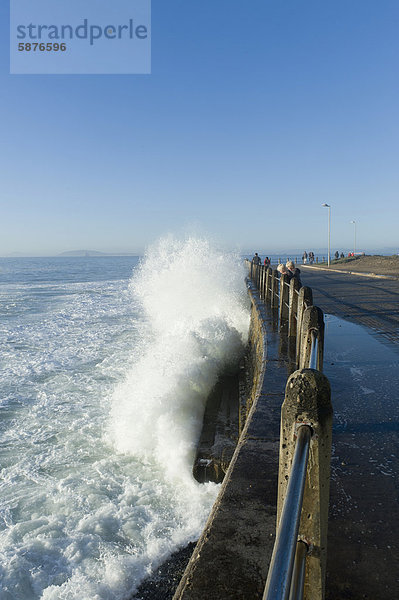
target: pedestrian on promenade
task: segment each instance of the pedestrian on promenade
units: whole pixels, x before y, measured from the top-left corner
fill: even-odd
[[[295,267],[295,265],[293,261],[287,261],[286,266],[286,267],[289,271],[291,274],[291,278],[296,278],[300,285],[302,285],[302,283],[300,277],[300,269]]]
[[[336,261],[337,260],[339,259],[339,253],[337,250],[334,255]]]
[[[309,264],[312,265],[314,261],[314,252],[312,251],[310,251],[308,256],[309,260]]]
[[[303,264],[306,264],[308,256],[307,252],[305,251],[307,250],[305,250],[302,256]]]
[[[252,263],[256,265],[260,265],[261,263],[261,259],[256,251],[255,254],[252,259]]]
[[[270,259],[266,256],[264,260],[264,265],[266,268],[270,267],[270,263],[271,263]]]

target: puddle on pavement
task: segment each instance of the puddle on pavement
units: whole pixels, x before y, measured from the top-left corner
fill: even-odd
[[[329,378],[334,390],[335,425],[337,430],[374,431],[399,431],[399,406],[398,401],[399,379],[399,355],[395,349],[379,342],[369,330],[331,315],[325,315],[325,341],[324,372]]]
[[[327,599],[344,598],[399,598],[399,543],[399,485],[398,481],[399,465],[399,355],[396,349],[380,342],[370,330],[330,315],[325,315],[325,339],[324,372],[330,380],[334,413],[328,553]]]

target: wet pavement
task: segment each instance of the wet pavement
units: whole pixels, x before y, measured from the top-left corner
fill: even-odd
[[[304,266],[301,271],[303,285],[310,286],[313,291],[314,304],[318,306],[326,313],[341,317],[371,328],[378,332],[382,338],[399,345],[399,280],[388,280],[347,274],[328,272],[324,270],[308,269]]]
[[[370,598],[376,600],[399,598],[399,500],[398,495],[399,449],[399,355],[396,348],[381,343],[375,334],[365,328],[330,315],[325,315],[326,326],[324,371],[331,383],[334,414],[328,550],[327,600]]]
[[[343,274],[302,270],[302,284],[312,287],[314,303],[324,311],[326,324],[324,371],[331,383],[334,414],[326,600],[361,599],[384,600],[399,598],[399,341],[399,281],[380,280]]]

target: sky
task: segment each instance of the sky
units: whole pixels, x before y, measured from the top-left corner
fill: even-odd
[[[392,248],[399,253],[398,227],[399,147],[399,2],[395,0],[202,0],[152,0],[152,67],[150,75],[13,75],[9,73],[9,2],[0,0],[0,256],[14,253],[46,255],[81,249],[109,252],[140,252],[165,233],[206,235],[229,248],[270,253],[290,249],[326,249],[328,236],[328,210],[322,203],[331,205],[331,249],[352,250],[356,220],[357,251]]]

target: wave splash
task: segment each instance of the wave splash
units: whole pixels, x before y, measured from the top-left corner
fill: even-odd
[[[201,238],[189,238],[182,241],[168,236],[149,249],[131,282],[131,291],[142,307],[144,321],[140,344],[141,356],[131,368],[125,380],[116,390],[112,400],[110,436],[117,450],[144,459],[154,460],[163,468],[167,479],[178,481],[190,479],[196,445],[201,429],[205,402],[221,371],[238,361],[248,334],[249,314],[242,262],[237,255],[224,253],[212,247],[209,241]]]
[[[107,276],[101,281],[85,281],[85,263],[75,262],[76,281],[57,283],[50,272],[43,284],[48,301],[38,300],[36,286],[24,286],[17,320],[9,319],[7,339],[19,343],[6,343],[10,371],[2,385],[3,398],[9,395],[7,409],[2,415],[0,538],[0,598],[6,600],[126,600],[132,598],[139,584],[177,549],[198,538],[220,487],[212,483],[201,485],[192,477],[192,465],[206,398],[220,371],[236,361],[246,340],[249,321],[248,300],[244,284],[244,271],[239,257],[217,251],[207,240],[166,238],[150,248],[127,289],[126,278],[113,280],[121,268],[121,260],[104,261],[102,268],[112,269],[112,286]],[[33,320],[27,307],[35,307]],[[14,393],[16,375],[20,384]]]

